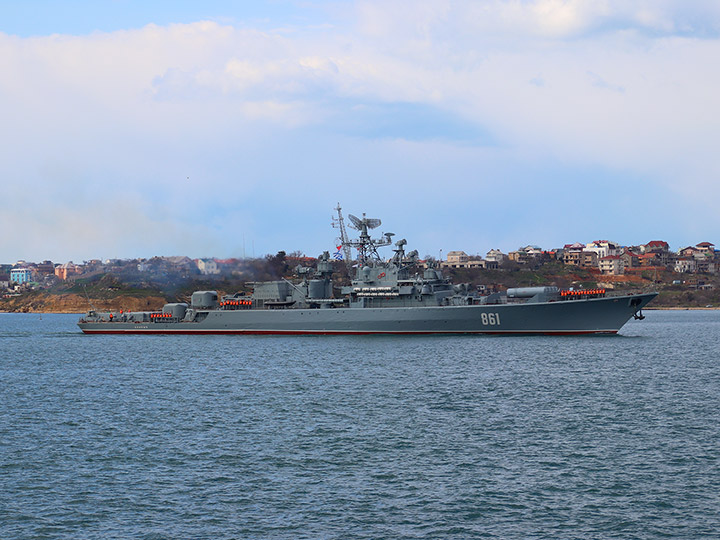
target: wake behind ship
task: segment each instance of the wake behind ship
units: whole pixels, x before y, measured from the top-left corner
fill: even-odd
[[[386,261],[379,256],[377,249],[392,244],[392,233],[384,233],[380,239],[372,239],[368,231],[381,225],[380,220],[349,215],[352,227],[359,231],[359,239],[348,240],[341,209],[337,207],[342,246],[349,261],[352,248],[357,250],[356,273],[349,286],[343,286],[336,295],[332,286],[333,263],[327,251],[319,257],[316,269],[297,267],[297,282],[285,280],[252,283],[252,295],[233,294],[220,297],[216,291],[198,291],[192,294],[190,303],[167,303],[161,311],[120,313],[89,311],[77,324],[87,334],[459,334],[615,334],[631,318],[642,318],[642,310],[658,293],[649,293],[608,296],[604,289],[561,290],[556,287],[515,288],[499,293],[480,295],[467,284],[452,284],[437,266],[430,265],[418,273],[418,251],[405,252],[406,239],[395,242],[393,257]]]

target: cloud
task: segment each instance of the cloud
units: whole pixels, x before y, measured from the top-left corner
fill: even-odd
[[[112,237],[119,257],[166,252],[164,246],[187,246],[188,255],[209,255],[204,246],[237,250],[239,234],[258,239],[257,250],[305,249],[328,223],[304,232],[284,220],[327,210],[341,200],[392,213],[414,224],[428,245],[449,236],[419,222],[418,215],[444,215],[460,224],[452,233],[469,241],[481,229],[488,239],[505,236],[508,242],[529,243],[519,237],[561,201],[572,206],[568,193],[602,193],[591,223],[582,223],[590,213],[572,211],[577,227],[592,231],[626,221],[632,198],[651,192],[654,207],[680,218],[673,227],[712,229],[720,224],[712,206],[720,193],[715,145],[718,136],[720,75],[711,69],[720,53],[720,10],[713,2],[560,0],[459,2],[421,0],[410,2],[365,1],[328,7],[326,19],[277,30],[204,21],[71,36],[60,34],[28,38],[0,34],[0,173],[8,183],[0,207],[6,228],[24,216],[36,239],[5,244],[0,255],[11,259],[24,246],[56,245],[80,233],[85,216],[99,213],[125,225],[117,228],[104,224],[72,245],[86,259],[104,248],[103,237]],[[525,204],[503,206],[528,194],[551,202],[531,212]],[[547,229],[546,239],[562,244],[567,225],[560,222]],[[495,218],[492,228],[478,217],[478,206]],[[49,233],[45,217],[49,215],[55,225]],[[670,234],[683,234],[659,223]]]
[[[391,3],[369,0],[357,3],[356,14],[360,22],[358,26],[360,31],[377,38],[387,39],[390,35],[398,35],[401,41],[431,42],[439,38],[461,39],[479,36],[489,41],[510,43],[518,39],[539,38],[555,40],[575,39],[598,33],[610,33],[618,31],[634,31],[654,36],[680,35],[702,37],[718,37],[720,6],[711,0],[702,0],[690,3],[679,0],[490,0],[472,2],[440,1],[427,2],[406,0]]]

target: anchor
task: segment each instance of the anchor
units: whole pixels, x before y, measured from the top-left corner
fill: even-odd
[[[642,313],[642,309],[641,309],[634,313],[634,319],[637,320],[641,320],[645,319],[645,317]]]

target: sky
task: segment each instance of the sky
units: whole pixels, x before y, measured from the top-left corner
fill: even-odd
[[[423,256],[458,250],[482,255],[494,247],[506,252],[532,243],[546,249],[606,238],[627,246],[665,239],[674,250],[706,240],[720,245],[720,3],[713,0],[508,0],[220,1],[0,1],[0,261],[73,261],[177,255],[226,258],[300,251],[313,257],[334,247],[338,232],[330,226],[337,203],[347,213],[383,219],[377,233],[392,232]]]

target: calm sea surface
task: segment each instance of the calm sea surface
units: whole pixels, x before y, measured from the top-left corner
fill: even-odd
[[[617,337],[372,337],[86,336],[77,331],[74,315],[0,314],[0,538],[292,539],[639,538],[720,538],[720,311],[646,312],[646,321],[628,323]]]

